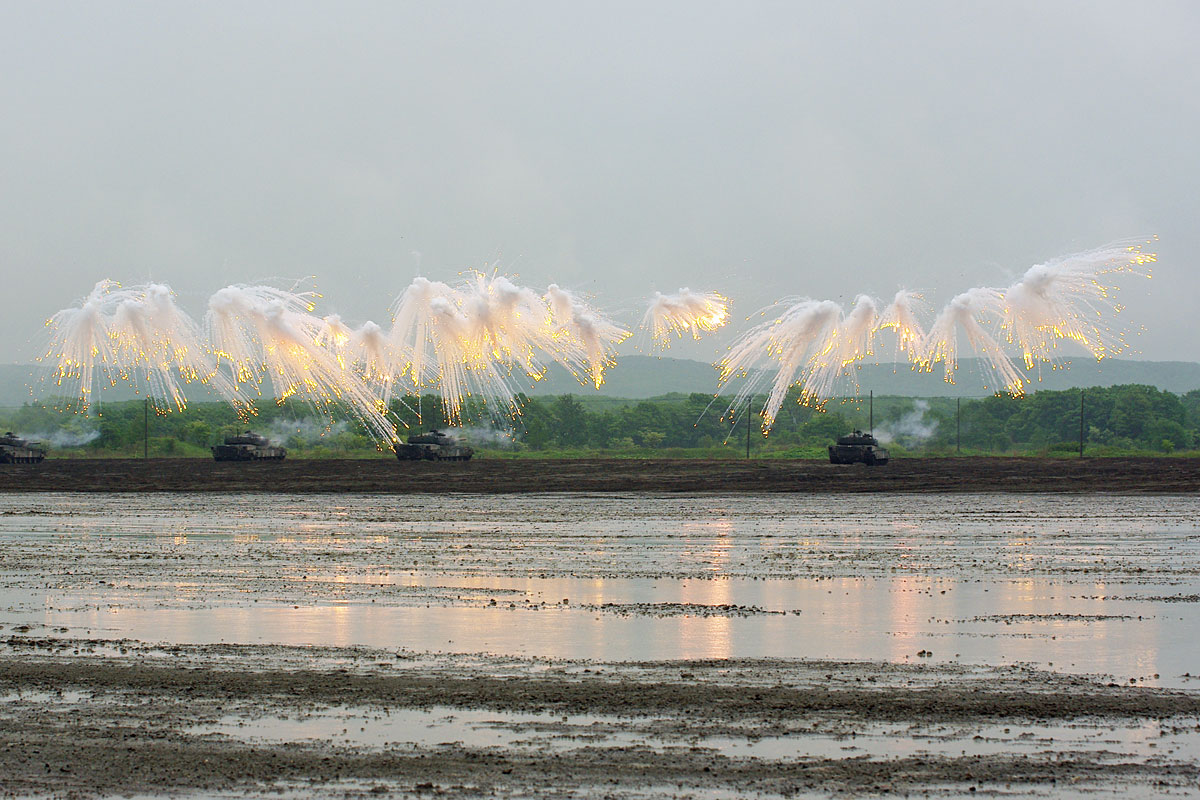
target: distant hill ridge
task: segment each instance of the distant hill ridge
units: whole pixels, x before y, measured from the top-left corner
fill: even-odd
[[[598,392],[590,386],[582,386],[565,370],[556,366],[550,369],[546,377],[527,390],[530,395],[584,394],[604,397],[641,399],[672,393],[716,393],[718,372],[708,363],[693,360],[629,355],[621,358],[618,366],[608,371],[605,383]],[[1158,362],[1109,359],[1099,362],[1081,358],[1066,362],[1058,370],[1043,366],[1040,383],[1035,377],[1029,391],[1129,384],[1146,384],[1179,394],[1200,388],[1200,363],[1171,361]],[[931,373],[916,372],[906,364],[865,365],[856,372],[860,393],[919,397],[947,396],[976,397],[991,394],[985,387],[979,363],[974,359],[965,359],[960,364],[954,386],[945,382],[939,369]],[[28,365],[0,365],[0,407],[14,407],[32,401],[37,393],[36,368]],[[138,396],[128,386],[120,385],[103,391],[100,399],[111,401],[134,399]],[[199,401],[218,399],[203,386],[194,386],[188,399]]]

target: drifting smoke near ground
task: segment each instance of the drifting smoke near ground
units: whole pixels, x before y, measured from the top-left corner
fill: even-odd
[[[320,444],[332,437],[344,432],[349,428],[345,421],[334,421],[325,425],[319,424],[307,419],[293,420],[277,419],[272,422],[266,435],[272,444],[279,446],[310,446]]]
[[[893,338],[894,352],[912,363],[914,368],[932,372],[934,364],[942,364],[945,380],[953,384],[962,344],[985,365],[986,388],[1021,395],[1028,380],[1026,373],[1059,358],[1059,346],[1068,341],[1083,347],[1097,360],[1124,350],[1124,331],[1112,326],[1121,306],[1115,301],[1115,278],[1122,275],[1147,275],[1155,256],[1140,249],[1146,243],[1125,241],[1032,266],[1019,281],[1006,289],[978,287],[954,296],[924,334],[920,318],[919,295],[902,290],[880,314],[875,300],[861,294],[849,313],[836,303],[805,298],[784,300],[762,313],[767,319],[740,336],[718,366],[722,388],[737,378],[745,378],[726,411],[732,416],[767,383],[771,384],[761,413],[764,433],[770,430],[790,388],[797,387],[801,404],[822,405],[845,383],[858,390],[852,375],[865,359],[873,353],[875,335],[886,330]],[[1008,352],[1017,350],[1017,361]]]
[[[510,450],[516,447],[515,433],[511,431],[477,426],[460,428],[455,431],[457,438],[471,445],[488,447],[492,449]]]
[[[41,432],[29,434],[25,436],[28,441],[48,445],[55,448],[83,447],[101,437],[101,431],[97,429],[85,430],[73,430],[68,427],[50,432]]]
[[[898,420],[882,427],[875,432],[876,438],[882,443],[887,444],[895,442],[906,447],[911,447],[919,445],[933,436],[937,429],[939,423],[936,419],[926,422],[925,416],[930,407],[927,400],[916,399],[913,404],[913,409]]]
[[[689,333],[693,339],[700,339],[703,334],[717,331],[728,322],[728,299],[715,292],[696,293],[682,287],[677,294],[666,295],[656,292],[642,320],[642,327],[649,332],[654,347],[661,350],[669,349],[674,339]]]

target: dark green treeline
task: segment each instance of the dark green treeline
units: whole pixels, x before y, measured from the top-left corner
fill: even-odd
[[[732,418],[727,412],[727,400],[693,393],[636,401],[581,395],[521,398],[520,414],[495,421],[489,408],[473,405],[464,410],[464,426],[477,449],[491,455],[584,455],[588,454],[733,457],[746,454],[746,407]],[[1022,398],[999,396],[961,402],[948,398],[875,397],[874,429],[896,455],[997,454],[1070,454],[1078,451],[1080,432],[1080,391],[1041,391]],[[359,425],[334,409],[334,422],[299,404],[265,404],[247,424],[223,403],[195,403],[182,412],[149,413],[150,454],[160,456],[202,456],[225,435],[250,427],[289,447],[295,457],[377,457],[378,449]],[[1188,452],[1200,445],[1200,390],[1178,395],[1141,384],[1087,389],[1083,399],[1083,435],[1088,456]],[[56,456],[141,455],[146,424],[145,409],[141,402],[108,403],[86,416],[34,405],[0,410],[0,426],[31,438],[47,440]],[[787,400],[769,437],[759,432],[761,395],[752,402],[751,455],[779,457],[821,457],[832,439],[850,430],[870,426],[867,397],[831,401],[821,410],[798,405],[794,395]],[[440,426],[444,411],[436,395],[393,402],[391,409],[401,435]]]

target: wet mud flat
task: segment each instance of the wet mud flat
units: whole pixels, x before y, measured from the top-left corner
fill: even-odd
[[[995,491],[1034,492],[1186,493],[1200,491],[1200,459],[1166,458],[1042,459],[1026,458],[944,458],[898,459],[879,467],[833,465],[817,460],[595,459],[476,459],[466,463],[404,462],[383,454],[377,459],[331,460],[289,460],[281,463],[233,464],[197,459],[138,459],[51,460],[35,465],[3,465],[0,469],[0,492],[65,491],[126,492],[183,491],[219,492],[366,493],[684,492],[901,492],[924,493]]]
[[[677,493],[273,494],[255,493],[0,493],[0,796],[33,797],[836,797],[853,796],[1134,797],[1200,795],[1200,499],[1192,494],[1036,493]]]
[[[634,662],[508,658],[482,655],[429,655],[364,648],[296,648],[246,645],[152,646],[143,643],[14,635],[0,641],[0,788],[16,796],[155,795],[513,797],[770,797],[902,794],[1000,796],[1195,795],[1197,788],[1196,744],[1200,737],[1200,693],[1122,685],[1087,676],[1067,676],[1031,669],[771,659]]]

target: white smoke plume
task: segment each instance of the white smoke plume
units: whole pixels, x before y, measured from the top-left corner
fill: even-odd
[[[892,301],[883,311],[879,320],[879,331],[889,330],[894,334],[895,342],[893,362],[907,361],[915,365],[921,363],[926,334],[920,320],[921,313],[923,309],[923,298],[920,294],[907,290],[900,290],[895,295]]]
[[[298,443],[305,446],[318,445],[336,435],[345,432],[349,425],[344,421],[333,421],[319,422],[309,419],[275,419],[264,434],[272,444],[279,446],[294,446]]]
[[[299,293],[268,286],[233,285],[218,291],[210,301],[206,321],[211,343],[220,360],[227,365],[239,390],[260,393],[268,380],[278,403],[293,397],[306,402],[313,409],[329,417],[336,408],[343,408],[360,420],[376,441],[394,441],[394,424],[387,417],[380,399],[357,374],[347,368],[344,352],[321,343],[341,335],[340,320],[314,316],[314,292]]]
[[[515,432],[478,426],[449,429],[446,434],[459,438],[472,445],[489,447],[495,449],[514,449],[516,445]]]
[[[39,443],[48,445],[54,448],[65,448],[82,447],[98,439],[101,435],[101,431],[95,428],[79,430],[65,427],[53,431],[28,434],[21,437],[32,443]]]
[[[642,327],[649,332],[654,346],[662,350],[669,349],[675,338],[681,338],[686,333],[698,340],[703,334],[717,331],[729,321],[728,299],[715,292],[693,292],[687,288],[681,288],[677,293],[666,295],[656,292],[643,316]]]
[[[391,331],[369,321],[354,329],[336,315],[316,316],[316,294],[259,285],[232,285],[212,295],[202,327],[180,310],[169,288],[158,283],[126,289],[104,279],[75,307],[57,312],[48,322],[47,378],[86,409],[96,388],[125,381],[146,392],[160,409],[184,408],[189,384],[204,383],[246,415],[251,400],[268,393],[279,402],[295,397],[331,418],[335,409],[347,409],[378,442],[394,441],[396,421],[386,410],[391,398],[433,389],[441,394],[448,424],[461,424],[465,404],[476,401],[495,419],[520,415],[517,396],[527,380],[540,381],[550,364],[561,364],[582,383],[600,387],[629,331],[577,294],[554,284],[540,293],[496,272],[474,272],[453,285],[418,276],[391,306]],[[784,299],[763,313],[765,320],[739,336],[719,365],[721,389],[744,378],[729,410],[740,409],[747,396],[767,388],[762,427],[769,431],[790,388],[797,386],[800,402],[817,405],[847,389],[857,391],[856,370],[873,354],[880,332],[891,333],[895,355],[928,372],[940,364],[946,381],[954,382],[963,348],[984,362],[989,389],[1022,393],[1030,370],[1058,358],[1061,345],[1072,342],[1099,359],[1123,350],[1125,334],[1115,324],[1117,279],[1125,274],[1148,275],[1155,256],[1142,250],[1144,243],[1126,241],[1034,265],[1008,289],[976,287],[954,296],[924,333],[920,294],[900,290],[886,306],[869,295],[859,295],[849,312],[836,303],[805,298]],[[661,349],[686,333],[695,338],[722,328],[729,319],[727,299],[716,293],[683,290],[671,295],[655,294],[641,322]]]
[[[497,417],[519,414],[515,399],[521,385],[514,372],[534,381],[541,380],[549,363],[559,363],[579,379],[601,386],[605,370],[615,362],[615,348],[629,333],[572,292],[552,284],[543,295],[518,285],[505,275],[477,273],[454,286],[419,277],[410,284],[393,305],[392,348],[397,357],[392,372],[401,379],[405,388],[416,393],[427,387],[440,391],[450,424],[460,424],[466,399],[478,398]]]
[[[195,382],[208,384],[223,398],[242,409],[245,399],[231,380],[218,372],[216,361],[195,322],[176,305],[173,294],[167,285],[155,284],[124,289],[112,280],[101,280],[77,308],[64,309],[54,314],[46,324],[50,332],[49,346],[41,360],[48,366],[43,382],[48,379],[78,402],[79,410],[87,410],[97,382],[113,385],[124,380],[142,388],[159,408],[186,407],[185,386]]]
[[[900,355],[925,372],[940,364],[946,381],[954,384],[961,350],[964,346],[984,364],[986,388],[1021,395],[1028,380],[1009,349],[1015,347],[1027,371],[1057,358],[1059,344],[1070,341],[1080,345],[1098,359],[1124,349],[1124,332],[1114,327],[1114,317],[1122,308],[1115,300],[1115,276],[1122,274],[1146,275],[1155,255],[1141,251],[1142,243],[1123,242],[1033,266],[1016,284],[1004,289],[977,287],[958,294],[944,307],[925,334],[920,318],[920,295],[902,289],[880,314],[878,301],[861,294],[848,314],[836,303],[808,299],[786,300],[763,314],[771,318],[739,336],[718,366],[722,388],[738,377],[747,377],[728,408],[732,414],[774,374],[762,412],[764,433],[771,428],[790,387],[798,387],[800,403],[819,405],[847,388],[856,392],[855,369],[873,353],[875,335],[884,330],[893,333],[897,361]]]
[[[925,417],[930,407],[927,400],[918,399],[913,402],[913,409],[905,414],[898,420],[877,429],[875,434],[881,443],[886,443],[896,442],[908,447],[919,445],[934,435],[938,427],[938,419],[926,420]]]

